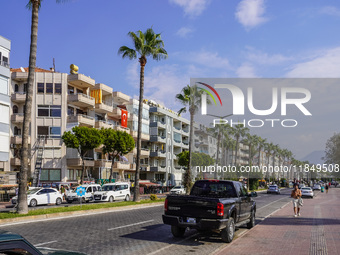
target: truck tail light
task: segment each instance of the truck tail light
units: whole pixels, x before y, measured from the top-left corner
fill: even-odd
[[[217,215],[220,216],[224,216],[224,205],[222,203],[218,203],[217,206]]]
[[[167,197],[164,204],[164,208],[165,212],[168,210],[168,201]]]

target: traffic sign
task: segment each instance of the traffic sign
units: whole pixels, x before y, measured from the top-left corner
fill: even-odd
[[[78,188],[77,186],[76,192],[79,197],[85,196],[86,189],[84,187],[80,186]]]

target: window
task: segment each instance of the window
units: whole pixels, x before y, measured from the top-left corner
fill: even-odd
[[[14,135],[21,136],[21,129],[16,127],[15,125],[14,130]]]
[[[23,92],[26,93],[28,84],[26,82],[24,85]]]
[[[57,105],[38,105],[38,116],[41,117],[45,117],[43,116],[50,117],[61,117],[61,106]]]
[[[18,113],[18,106],[14,105],[13,108],[13,114]]]
[[[70,86],[68,86],[68,94],[74,94],[74,87]]]
[[[45,89],[44,83],[38,83],[37,86],[37,92],[40,93],[44,93],[44,89]]]
[[[43,181],[60,181],[61,179],[61,170],[59,169],[42,169],[41,172],[40,180]]]
[[[50,138],[60,138],[61,136],[61,127],[50,127]]]
[[[44,126],[38,126],[38,136],[48,136],[49,133],[47,132],[49,132],[48,128],[50,127]]]
[[[15,84],[14,88],[14,92],[19,92],[19,85],[17,84]]]
[[[46,93],[53,93],[53,83],[46,83]]]
[[[43,158],[47,159],[60,158],[61,158],[61,149],[59,148],[45,148],[43,154]]]
[[[46,136],[50,138],[60,138],[61,136],[61,127],[54,127],[42,126],[38,126],[38,136]]]
[[[61,94],[62,90],[62,88],[61,83],[56,83],[55,86],[55,94]]]
[[[7,95],[8,93],[8,86],[9,82],[8,84],[9,79],[5,77],[0,75],[0,93]]]

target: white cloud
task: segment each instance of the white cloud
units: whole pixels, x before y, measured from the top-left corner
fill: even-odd
[[[337,16],[340,17],[340,9],[337,8],[333,6],[326,6],[320,9],[320,13],[333,16]]]
[[[189,63],[210,68],[218,69],[222,69],[226,70],[231,68],[230,67],[229,60],[226,58],[219,55],[218,52],[207,51],[205,50],[200,50],[202,51],[185,53],[181,52],[175,54],[183,61],[189,62]]]
[[[243,0],[238,4],[237,9],[235,15],[238,21],[248,30],[255,27],[260,25],[268,21],[268,18],[267,18],[263,16],[265,12],[265,7],[264,0]]]
[[[340,63],[340,47],[326,50],[317,53],[309,60],[294,65],[291,70],[286,75],[287,77],[302,78],[336,78],[340,77],[340,73],[339,69]]]
[[[185,15],[192,16],[190,17],[198,16],[205,10],[207,6],[210,2],[210,0],[169,0],[170,2],[180,6],[181,7],[182,7],[185,13]]]
[[[275,54],[271,55],[267,53],[260,51],[254,49],[250,47],[248,47],[248,52],[246,53],[246,57],[249,61],[263,65],[276,65],[281,64],[285,62],[290,61],[294,58],[291,57],[288,57],[281,54]]]
[[[237,76],[241,78],[255,78],[258,76],[255,74],[255,70],[253,66],[249,63],[243,63],[236,71]]]
[[[180,36],[178,37],[187,38],[194,30],[188,27],[181,27],[176,33],[176,35]]]

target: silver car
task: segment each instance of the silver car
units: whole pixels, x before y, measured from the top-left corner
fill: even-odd
[[[305,187],[301,188],[302,197],[309,197],[313,198],[314,197],[314,193],[312,189],[313,188],[308,187]]]
[[[267,194],[272,193],[280,194],[280,190],[278,186],[276,185],[269,185],[267,192]]]

